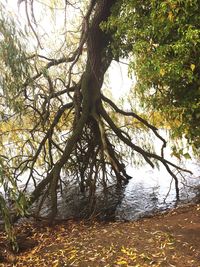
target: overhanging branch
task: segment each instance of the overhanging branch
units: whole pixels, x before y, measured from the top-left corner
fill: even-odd
[[[133,112],[128,112],[121,109],[116,106],[115,103],[103,95],[101,95],[102,100],[109,104],[116,112],[121,114],[125,116],[130,116],[138,120],[139,121],[148,128],[152,130],[153,132],[163,143],[161,150],[161,155],[163,158],[164,154],[164,148],[165,148],[167,143],[165,139],[157,132],[159,130],[154,126],[152,125],[147,121],[135,113]]]

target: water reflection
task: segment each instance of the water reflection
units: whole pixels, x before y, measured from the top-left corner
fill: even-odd
[[[63,194],[59,194],[58,199],[58,212],[57,219],[67,219],[71,218],[78,219],[83,219],[94,218],[102,220],[115,220],[115,213],[117,206],[119,206],[122,201],[124,194],[123,195],[124,189],[123,187],[119,188],[118,186],[114,185],[109,186],[106,190],[99,186],[92,200],[89,196],[89,191],[86,190],[85,193],[82,193],[77,185],[74,185],[64,189]],[[47,199],[41,211],[40,212],[40,216],[45,217],[49,215],[50,211],[49,200]],[[37,210],[38,203],[36,203],[32,210]]]

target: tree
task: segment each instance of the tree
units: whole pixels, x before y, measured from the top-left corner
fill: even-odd
[[[24,4],[30,30],[37,42],[36,48],[33,52],[34,46],[27,42],[28,34],[16,29],[16,22],[9,19],[7,14],[1,15],[1,62],[2,70],[0,99],[1,103],[1,181],[9,199],[15,207],[15,212],[23,215],[35,201],[39,201],[38,213],[46,200],[50,202],[51,207],[50,220],[54,220],[57,213],[58,192],[62,192],[63,187],[67,187],[66,181],[74,180],[79,184],[81,192],[89,190],[90,201],[92,206],[97,185],[100,184],[106,187],[109,181],[109,177],[113,177],[117,185],[126,184],[131,177],[127,174],[123,156],[120,150],[120,144],[126,146],[133,153],[140,155],[142,159],[153,167],[160,161],[175,180],[177,198],[179,198],[178,179],[172,170],[186,171],[164,158],[164,150],[166,142],[159,134],[156,128],[135,113],[121,110],[114,102],[105,96],[102,87],[105,73],[115,56],[112,51],[113,39],[112,35],[102,30],[102,24],[106,23],[111,14],[111,10],[118,5],[118,0],[98,0],[84,1],[83,6],[71,1],[62,1],[60,7],[52,10],[63,10],[67,12],[76,12],[76,18],[79,17],[78,23],[74,23],[74,16],[69,17],[64,25],[65,29],[65,38],[59,50],[47,47],[46,51],[41,49],[44,45],[48,46],[44,38],[40,38],[41,34],[36,32],[37,23],[34,12],[34,1],[24,0]],[[155,134],[163,143],[160,154],[156,154],[152,149],[138,146],[133,140],[131,135],[135,130],[134,124],[130,127],[122,127],[126,117],[130,117]],[[27,177],[25,185],[20,190],[18,183],[23,175]],[[117,113],[120,120],[116,121],[113,117],[113,112]],[[34,189],[30,192],[29,187],[31,183]]]
[[[200,95],[199,84],[200,86],[199,73],[200,63],[199,59],[200,51],[199,47],[200,37],[200,17],[199,12],[200,4],[198,0],[193,1],[187,0],[182,1],[178,0],[156,1],[129,1],[123,0],[118,2],[112,17],[106,27],[114,32],[114,39],[113,48],[117,56],[131,56],[130,71],[134,71],[137,78],[137,84],[135,90],[138,95],[141,102],[148,110],[157,110],[170,121],[178,120],[179,124],[172,125],[174,136],[178,137],[185,136],[194,147],[199,150],[200,140],[200,129],[199,125],[200,111]]]

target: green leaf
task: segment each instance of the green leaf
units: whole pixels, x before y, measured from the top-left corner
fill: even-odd
[[[187,153],[183,154],[183,155],[185,159],[191,159],[191,157],[189,153]]]

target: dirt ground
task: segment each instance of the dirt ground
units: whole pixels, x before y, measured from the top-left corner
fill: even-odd
[[[70,266],[91,267],[95,266],[110,267],[120,266],[139,267],[153,266],[170,267],[200,267],[200,204],[196,205],[190,205],[172,210],[164,214],[158,215],[151,218],[142,219],[136,222],[111,222],[107,223],[91,222],[79,222],[69,221],[60,223],[50,227],[43,221],[39,221],[25,222],[16,227],[17,234],[21,252],[16,255],[11,253],[6,242],[6,237],[2,232],[0,235],[0,266],[24,266],[31,267],[40,266],[59,267]]]

